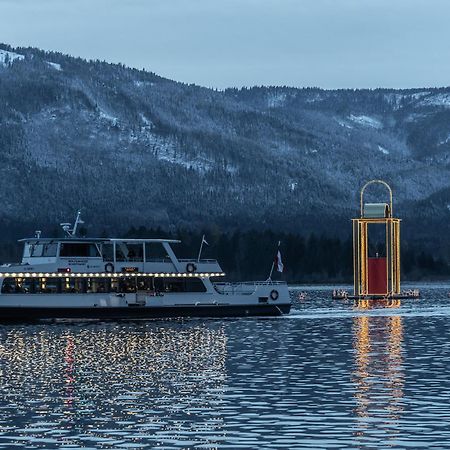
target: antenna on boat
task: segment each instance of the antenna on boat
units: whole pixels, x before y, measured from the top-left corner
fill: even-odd
[[[40,230],[36,230],[35,232],[35,236],[37,239],[41,239],[40,238],[42,231]]]
[[[72,232],[72,236],[76,236],[77,229],[79,224],[84,224],[84,222],[81,218],[81,210],[78,210],[77,215],[74,226]]]
[[[75,222],[73,226],[73,228],[71,228],[71,223],[60,223],[60,227],[61,226],[68,237],[75,237],[77,232],[78,225],[83,224],[84,224],[84,222],[81,218],[81,210],[78,210]]]
[[[198,255],[197,262],[198,264],[200,261],[201,255],[203,247],[204,243],[205,244],[208,246],[209,246],[208,242],[205,239],[205,234],[203,234],[201,243]]]

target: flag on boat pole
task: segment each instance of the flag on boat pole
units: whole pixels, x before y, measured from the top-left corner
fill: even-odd
[[[284,268],[284,264],[283,264],[280,250],[278,250],[275,260],[275,262],[277,266],[277,271],[281,273],[283,272]]]
[[[279,249],[282,241],[278,241],[278,244],[277,253],[273,261],[268,279],[268,281],[271,281],[272,275],[276,264],[277,270],[277,271],[282,273],[284,269],[284,266],[282,262],[281,253]]]

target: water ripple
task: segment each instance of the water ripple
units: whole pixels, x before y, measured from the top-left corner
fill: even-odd
[[[450,448],[450,309],[446,286],[424,286],[424,299],[405,301],[398,305],[384,304],[368,305],[331,301],[328,288],[308,288],[306,300],[297,300],[297,290],[291,291],[295,301],[293,314],[280,318],[209,320],[175,320],[132,323],[75,323],[0,326],[0,370],[2,393],[0,400],[0,448],[77,448],[244,449],[345,448],[390,449],[431,447]]]

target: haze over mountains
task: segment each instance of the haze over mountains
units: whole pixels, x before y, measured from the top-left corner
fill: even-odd
[[[97,61],[88,61],[59,54],[0,45],[0,211],[5,233],[11,235],[73,219],[76,209],[81,207],[92,231],[127,229],[131,225],[198,228],[207,226],[223,230],[265,228],[303,233],[314,231],[341,235],[350,233],[349,219],[358,213],[359,189],[365,181],[379,177],[391,183],[395,194],[394,211],[404,219],[406,236],[437,248],[446,245],[450,215],[450,88],[426,88],[403,90],[322,90],[317,88],[261,87],[218,91],[168,80],[151,73]]]

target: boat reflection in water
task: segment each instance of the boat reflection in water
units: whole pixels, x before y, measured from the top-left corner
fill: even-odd
[[[353,318],[353,341],[355,365],[352,377],[355,388],[355,398],[356,402],[355,415],[357,419],[356,435],[361,441],[379,436],[386,440],[395,438],[403,410],[404,369],[403,364],[403,330],[402,317],[397,315],[379,316],[362,315]],[[386,301],[385,307],[390,308],[394,306],[391,301]],[[374,306],[372,305],[360,305],[359,309]]]
[[[9,424],[2,431],[2,442],[18,443],[45,442],[45,448],[67,445],[94,447],[107,444],[133,447],[142,444],[160,446],[172,442],[185,442],[187,446],[206,445],[213,449],[223,435],[223,420],[218,412],[224,390],[226,376],[227,338],[222,325],[205,327],[200,325],[169,322],[161,324],[138,324],[60,325],[2,329],[0,333],[0,352],[2,384],[6,392],[0,400],[0,423]]]

